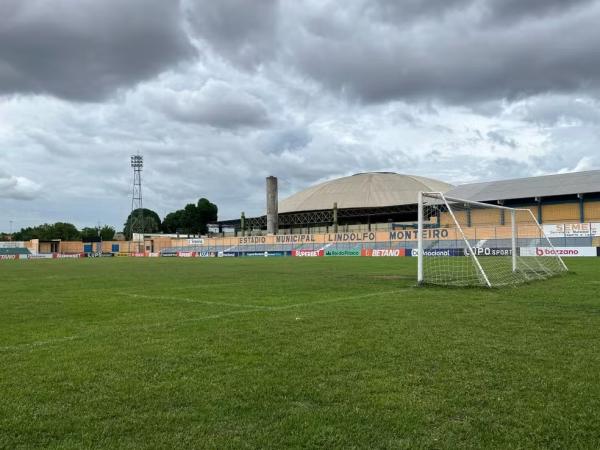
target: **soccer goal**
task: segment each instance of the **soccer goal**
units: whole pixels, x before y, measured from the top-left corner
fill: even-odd
[[[568,270],[565,264],[530,209],[509,207],[483,203],[448,197],[439,192],[421,192],[418,201],[418,231],[417,235],[418,283],[451,286],[480,286],[493,287],[513,285],[533,280],[545,279]]]

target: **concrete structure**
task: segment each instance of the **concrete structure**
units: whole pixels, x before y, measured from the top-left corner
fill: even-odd
[[[600,220],[600,170],[560,174],[467,184],[456,187],[447,192],[448,196],[475,201],[501,204],[514,207],[525,207],[530,208],[540,223],[566,223],[594,221]]]
[[[600,171],[582,172],[469,184],[454,187],[447,183],[430,178],[386,172],[362,173],[332,180],[310,187],[280,201],[278,218],[279,234],[316,233],[359,231],[376,231],[399,227],[410,227],[417,219],[417,195],[419,191],[440,191],[454,197],[483,202],[530,208],[540,223],[579,223],[600,221]],[[246,234],[263,234],[267,228],[267,216],[245,218]],[[474,224],[487,221],[493,218],[480,215],[473,217]],[[239,220],[220,222],[240,230]]]
[[[419,191],[438,191],[445,192],[454,187],[447,183],[429,178],[388,172],[375,172],[373,173],[360,173],[350,176],[327,181],[299,192],[281,201],[279,210],[281,214],[304,211],[330,210],[336,202],[339,209],[358,208],[378,208],[392,206],[414,204]]]
[[[273,176],[266,177],[266,198],[267,220],[267,234],[277,234],[278,230],[278,182],[277,178]]]

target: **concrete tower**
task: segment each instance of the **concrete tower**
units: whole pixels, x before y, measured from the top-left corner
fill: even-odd
[[[277,234],[278,230],[278,182],[277,178],[273,176],[266,177],[266,189],[267,211],[267,234]]]

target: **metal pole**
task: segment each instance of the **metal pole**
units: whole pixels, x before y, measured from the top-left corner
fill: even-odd
[[[417,238],[418,244],[418,277],[417,275],[418,284],[423,284],[423,193],[419,191],[418,198],[418,234]]]
[[[449,205],[446,197],[441,193],[439,195],[444,202],[446,206],[464,241],[467,247],[471,257],[475,263],[487,286],[492,287],[490,282],[488,278],[472,248],[462,229],[462,228],[457,220],[455,215]]]
[[[516,215],[516,211],[512,209],[511,213],[512,241],[512,269],[515,273],[517,269],[517,236]]]

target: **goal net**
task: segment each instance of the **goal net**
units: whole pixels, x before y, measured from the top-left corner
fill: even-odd
[[[567,271],[567,267],[537,221],[532,211],[526,208],[513,208],[470,201],[448,197],[438,192],[419,193],[418,250],[418,283],[453,286],[482,286],[491,287],[513,285],[533,280],[544,279]]]

